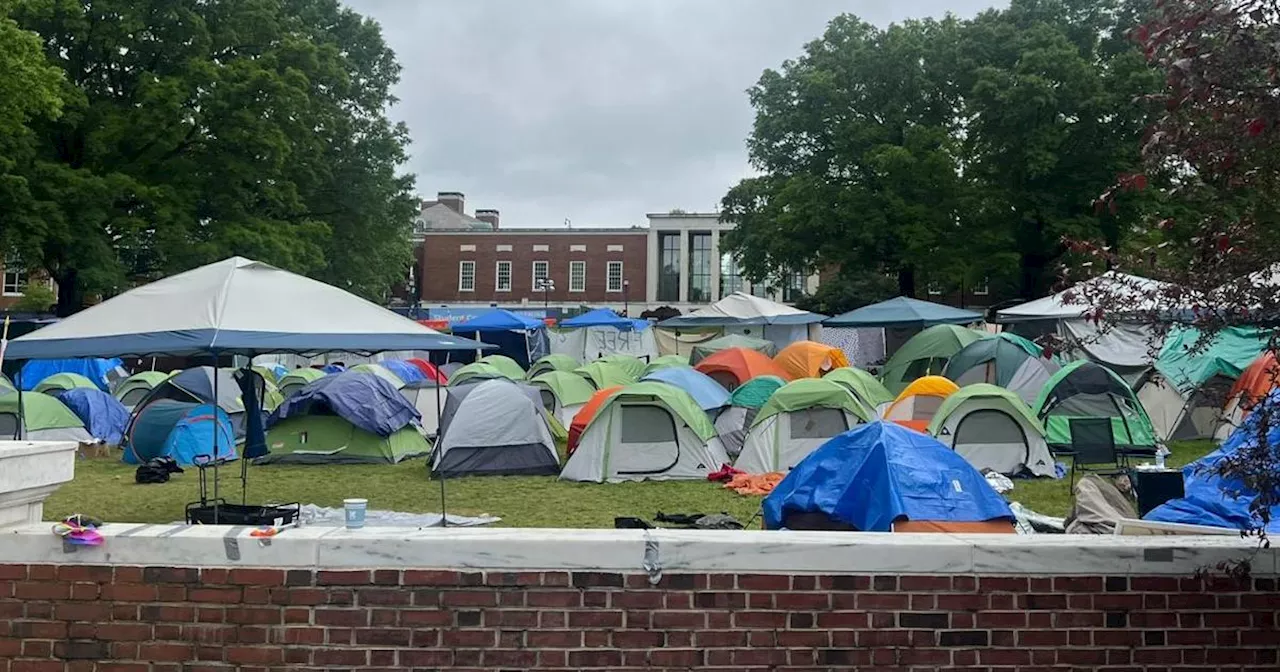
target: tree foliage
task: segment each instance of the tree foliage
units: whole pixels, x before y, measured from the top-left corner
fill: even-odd
[[[65,314],[81,307],[86,293],[112,294],[131,285],[238,253],[311,275],[376,299],[402,276],[410,255],[406,234],[413,207],[411,177],[398,173],[408,133],[384,117],[400,70],[377,25],[329,0],[18,0],[12,13],[19,25],[44,37],[47,59],[64,73],[62,117],[31,122],[31,137],[12,168],[24,181],[22,193],[0,215],[4,230],[15,232],[10,243],[30,267],[41,269],[59,284],[58,311]]]
[[[1131,100],[1154,87],[1154,76],[1137,51],[1118,35],[1122,12],[1111,4],[1078,0],[1015,0],[1009,9],[989,11],[964,22],[953,17],[907,22],[880,29],[846,15],[833,19],[823,37],[807,45],[801,57],[765,73],[749,93],[757,118],[747,147],[759,175],[738,183],[723,199],[724,214],[737,228],[725,239],[754,279],[786,268],[837,267],[895,275],[901,294],[915,295],[919,278],[948,286],[971,286],[986,279],[1036,296],[1054,280],[1049,270],[1064,251],[1063,236],[1085,237],[1116,245],[1139,210],[1136,204],[1101,216],[1090,206],[1095,195],[1112,183],[1117,172],[1134,170],[1146,110]]]

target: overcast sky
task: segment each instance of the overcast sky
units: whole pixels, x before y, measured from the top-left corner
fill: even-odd
[[[832,16],[848,11],[878,25],[915,17],[939,16],[948,11],[969,17],[997,0],[348,0],[355,10],[377,19],[404,69],[393,118],[407,122],[413,139],[409,169],[416,174],[419,194],[432,198],[437,191],[464,191],[469,213],[478,208],[500,209],[503,227],[559,227],[569,218],[575,227],[642,225],[648,212],[713,210],[728,188],[750,173],[744,143],[754,117],[745,93],[764,70],[800,54],[803,44],[819,36]]]

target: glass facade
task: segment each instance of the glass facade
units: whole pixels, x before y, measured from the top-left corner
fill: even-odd
[[[721,257],[721,266],[720,277],[721,287],[720,296],[723,297],[738,291],[746,291],[746,284],[741,275],[741,270],[736,259],[732,254],[724,253]]]
[[[805,295],[805,275],[801,272],[791,272],[784,275],[783,300],[784,303],[791,303],[796,301]]]
[[[711,259],[712,237],[709,232],[690,232],[689,253],[689,263],[690,271],[688,290],[688,301],[694,303],[706,303],[712,301],[712,272]]]
[[[681,268],[680,251],[680,233],[659,233],[658,238],[659,266],[658,271],[657,301],[665,302],[676,302],[680,301],[679,293]]]

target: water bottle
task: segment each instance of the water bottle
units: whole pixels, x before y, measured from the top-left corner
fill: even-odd
[[[1162,470],[1166,468],[1166,464],[1165,460],[1170,451],[1166,447],[1162,445],[1158,449],[1155,455],[1155,463],[1157,468]]]

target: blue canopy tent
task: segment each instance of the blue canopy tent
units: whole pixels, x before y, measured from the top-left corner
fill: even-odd
[[[101,390],[85,388],[77,388],[60,392],[54,395],[84,423],[87,432],[95,438],[100,439],[113,447],[121,444],[125,429],[130,419],[130,411],[111,395]]]
[[[1258,528],[1263,522],[1249,510],[1250,504],[1256,497],[1256,491],[1249,491],[1239,479],[1226,479],[1214,472],[1215,468],[1241,451],[1257,447],[1258,423],[1263,416],[1275,417],[1275,412],[1280,409],[1280,392],[1273,392],[1263,403],[1271,412],[1259,412],[1262,406],[1256,407],[1232,433],[1219,449],[1183,468],[1184,497],[1168,501],[1147,513],[1145,520],[1196,525],[1222,527],[1242,530]],[[1269,429],[1268,442],[1272,465],[1280,458],[1280,426],[1274,425]],[[1271,509],[1270,520],[1265,529],[1270,534],[1280,533],[1280,505]],[[1238,491],[1239,497],[1231,496]]]
[[[23,390],[31,391],[43,380],[57,373],[73,373],[81,375],[93,382],[101,391],[110,392],[112,384],[127,377],[120,358],[71,358],[69,359],[44,359],[27,361],[21,368],[20,379]],[[15,357],[10,350],[5,354],[9,357]]]
[[[900,296],[856,309],[823,321],[824,326],[839,327],[912,327],[919,329],[939,324],[965,324],[982,321],[984,315],[980,313],[907,297]]]
[[[709,412],[729,405],[730,393],[712,378],[701,372],[689,367],[670,367],[652,372],[644,376],[641,380],[662,382],[681,389],[688,393],[703,411]]]
[[[856,427],[831,439],[799,463],[763,501],[764,522],[769,529],[834,529],[889,532],[905,523],[932,524],[937,531],[946,531],[947,524],[988,523],[1011,534],[1013,515],[1006,501],[987,484],[983,475],[960,455],[932,437],[893,423],[878,421]]]
[[[495,308],[456,325],[451,329],[455,335],[468,335],[475,340],[499,347],[497,353],[510,357],[527,370],[532,363],[548,353],[549,347],[545,326],[542,321],[503,309]]]
[[[559,322],[561,328],[613,327],[623,331],[637,330],[637,321],[620,316],[610,309],[604,308],[598,308]],[[642,321],[646,326],[648,321]]]

